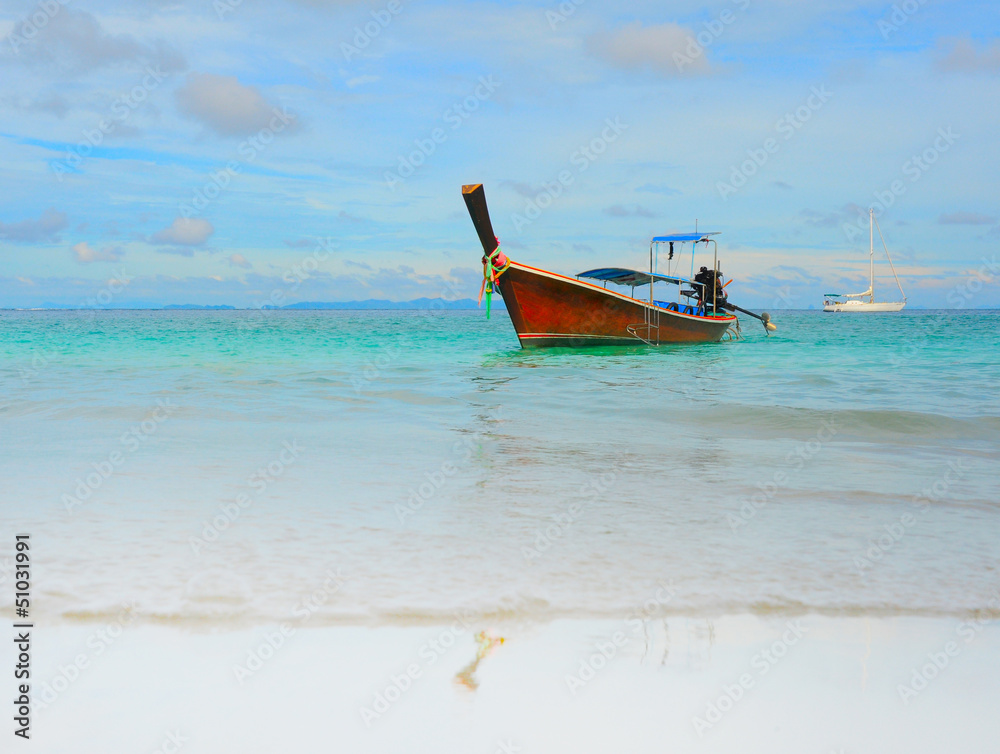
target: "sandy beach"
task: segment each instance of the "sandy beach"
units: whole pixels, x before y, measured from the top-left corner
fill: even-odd
[[[451,625],[310,627],[281,624],[242,630],[193,630],[145,624],[62,625],[37,631],[38,674],[46,680],[36,706],[37,726],[33,749],[40,752],[172,751],[199,752],[341,751],[364,752],[729,752],[989,752],[1000,730],[992,701],[1000,660],[1000,630],[987,618],[834,618],[808,614],[799,616],[725,616],[711,619],[676,616],[646,621],[565,620],[544,624]],[[505,640],[480,658],[479,631]]]

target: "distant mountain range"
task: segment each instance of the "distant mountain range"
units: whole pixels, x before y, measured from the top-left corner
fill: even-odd
[[[186,304],[173,304],[162,307],[163,309],[172,310],[234,310],[235,307],[228,305],[208,305]]]
[[[409,301],[397,301],[373,299],[343,302],[301,302],[280,307],[267,304],[261,308],[271,310],[287,309],[292,310],[466,310],[479,308],[477,302],[472,299],[446,300],[441,299],[421,298]],[[232,310],[238,308],[227,305],[171,304],[161,308],[168,310]],[[503,307],[502,300],[498,296],[493,306]]]
[[[303,302],[292,304],[282,307],[263,307],[266,308],[297,309],[383,310],[465,310],[478,308],[477,302],[472,299],[446,300],[440,299],[420,298],[409,301],[401,302],[387,300],[371,299],[361,301],[339,302]]]

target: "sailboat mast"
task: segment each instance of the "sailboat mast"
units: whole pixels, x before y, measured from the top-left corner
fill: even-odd
[[[870,208],[870,289],[870,302],[874,303],[874,290],[873,286],[874,278],[874,260],[873,241],[874,219],[874,213],[873,208]]]

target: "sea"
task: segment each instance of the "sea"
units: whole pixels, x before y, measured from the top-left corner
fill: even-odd
[[[12,589],[13,536],[31,534],[34,619],[44,624],[109,622],[126,608],[141,622],[206,630],[274,624],[307,604],[312,625],[392,626],[499,620],[537,624],[573,618],[618,618],[645,605],[645,615],[1000,616],[1000,312],[911,310],[885,315],[834,315],[811,311],[774,312],[775,333],[744,317],[744,339],[714,344],[581,350],[522,350],[504,310],[480,311],[0,311],[0,590]]]

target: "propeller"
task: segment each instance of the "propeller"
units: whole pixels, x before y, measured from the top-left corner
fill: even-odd
[[[770,316],[767,312],[763,312],[759,315],[735,305],[727,302],[723,307],[732,311],[738,311],[760,320],[768,334],[777,330],[777,326],[772,322]]]

